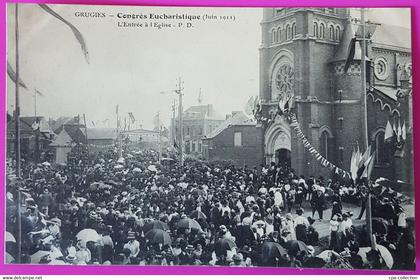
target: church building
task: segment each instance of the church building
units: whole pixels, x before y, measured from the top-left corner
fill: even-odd
[[[374,168],[372,174],[373,178],[384,177],[394,181],[400,180],[409,184],[413,183],[411,72],[411,34],[409,29],[385,24],[372,24],[366,27],[366,43],[367,77],[366,92],[362,92],[361,57],[361,45],[356,41],[354,56],[347,70],[344,69],[351,41],[360,34],[360,25],[351,20],[349,8],[267,8],[263,10],[262,29],[262,40],[260,48],[260,88],[259,92],[260,108],[257,118],[263,141],[264,153],[260,163],[268,164],[273,162],[286,164],[295,170],[297,175],[330,177],[332,171],[324,166],[306,149],[296,132],[285,117],[277,113],[280,98],[290,97],[290,112],[294,113],[306,138],[317,151],[327,160],[343,170],[349,171],[352,153],[358,146],[362,152],[366,149],[364,127],[364,100],[367,95],[367,123],[368,143],[376,154]],[[401,141],[385,140],[386,129],[388,122]]]

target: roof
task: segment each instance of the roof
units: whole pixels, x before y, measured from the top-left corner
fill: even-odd
[[[64,130],[62,130],[57,136],[55,140],[49,145],[54,146],[67,146],[71,144],[72,140],[72,139],[68,133]]]
[[[204,137],[209,138],[214,138],[226,129],[232,126],[251,125],[256,125],[256,121],[249,116],[244,113],[244,112],[241,111],[236,113],[232,116],[221,123],[217,128],[207,135]]]
[[[372,39],[373,45],[380,46],[386,48],[400,48],[411,49],[411,36],[410,29],[402,27],[386,24],[382,24],[377,26],[373,34]],[[344,29],[341,41],[334,56],[333,61],[342,61],[347,59],[349,48],[350,43],[355,34],[361,32],[352,24],[348,22]],[[359,43],[356,43],[355,47],[355,51],[354,60],[361,60],[361,48]]]
[[[223,116],[222,116],[217,112],[213,109],[213,105],[211,104],[208,104],[204,105],[198,105],[192,106],[185,110],[183,114],[184,118],[205,119],[203,118],[212,119],[223,119]]]
[[[57,133],[62,130],[61,129],[62,125],[67,124],[76,124],[78,123],[76,118],[72,117],[60,117],[56,120],[52,120],[50,121],[50,125],[53,131]]]
[[[387,24],[382,24],[377,27],[375,32],[373,35],[372,40],[375,45],[377,44],[379,45],[397,47],[411,49],[411,30],[408,28]]]
[[[39,122],[40,126],[40,132],[42,133],[46,133],[53,134],[53,132],[45,118],[41,116],[27,116],[23,117],[20,117],[20,131],[24,133],[24,132],[29,133],[33,133],[34,129],[33,130],[33,126],[35,122]],[[14,131],[15,127],[15,119],[13,118],[8,124],[8,130],[10,131]]]
[[[115,139],[117,138],[117,134],[115,129],[113,128],[88,128],[87,130],[87,134],[89,141],[90,139],[94,140],[93,139],[99,140],[97,139]]]
[[[397,90],[393,88],[384,86],[374,86],[375,89],[381,92],[381,93],[395,101],[397,101]]]
[[[84,126],[76,124],[63,124],[58,130],[57,128],[56,134],[58,134],[59,135],[64,129],[66,132],[71,138],[73,142],[81,143],[85,143],[86,141],[86,139],[84,131]]]

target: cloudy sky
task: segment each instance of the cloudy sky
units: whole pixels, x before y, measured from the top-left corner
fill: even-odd
[[[175,89],[178,77],[183,77],[185,90],[184,107],[196,105],[200,88],[203,96],[203,103],[212,103],[218,112],[223,115],[235,110],[242,110],[249,97],[258,95],[259,54],[258,49],[261,39],[260,22],[262,14],[262,9],[242,8],[238,9],[226,8],[155,8],[112,6],[70,6],[50,5],[53,9],[75,25],[85,37],[89,51],[90,63],[86,63],[79,44],[69,28],[37,6],[20,4],[20,58],[21,76],[29,90],[22,89],[21,99],[22,115],[34,115],[34,99],[33,94],[35,87],[45,95],[37,98],[37,114],[49,117],[72,116],[85,113],[90,126],[93,120],[100,127],[105,119],[111,119],[111,126],[115,126],[115,104],[119,105],[121,116],[131,112],[144,127],[151,128],[153,116],[159,111],[166,122],[171,114],[170,110],[175,94],[160,94]],[[235,21],[216,21],[196,22],[194,28],[186,29],[122,28],[117,26],[117,16],[102,18],[82,18],[74,16],[76,12],[90,12],[92,11],[115,15],[119,12],[124,13],[136,14],[151,12],[172,14],[177,13],[235,16]],[[410,22],[409,10],[394,10],[370,11],[370,18],[379,22],[385,22],[408,27]],[[8,5],[8,61],[14,66],[14,5]],[[14,85],[8,78],[7,95],[8,112],[12,112],[14,104]]]

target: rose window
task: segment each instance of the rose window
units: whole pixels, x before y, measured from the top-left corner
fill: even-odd
[[[291,94],[293,90],[294,77],[294,73],[293,68],[289,65],[285,64],[280,67],[277,73],[275,78],[276,84],[277,89],[280,91],[280,95],[289,94]]]

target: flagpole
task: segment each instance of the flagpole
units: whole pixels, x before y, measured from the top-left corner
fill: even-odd
[[[363,113],[363,129],[365,144],[365,152],[369,146],[368,121],[367,102],[366,73],[367,69],[366,68],[366,32],[365,9],[361,7],[361,25],[362,37],[361,60],[361,70],[362,88],[363,108],[364,112]],[[366,209],[366,220],[367,232],[371,245],[374,246],[374,243],[372,235],[372,216],[371,211],[372,213],[371,195],[370,190],[368,193]],[[369,175],[367,178],[367,184],[369,188],[370,181]]]
[[[161,138],[161,129],[160,116],[160,112],[158,112],[158,134],[159,132],[158,137],[158,147],[159,151],[158,149],[159,154],[158,155],[159,164],[160,164],[162,159],[162,155]]]
[[[86,120],[85,113],[83,113],[83,117],[85,129],[86,142],[87,148],[87,152],[88,162],[90,165],[90,154],[89,145],[88,134]]]
[[[179,117],[178,115],[179,121],[179,132],[180,136],[179,141],[180,160],[180,164],[182,167],[184,162],[183,149],[183,118],[182,113],[183,115],[182,95],[183,97],[182,90],[183,90],[182,85],[182,81],[179,77],[178,88],[176,91],[179,97],[179,105],[178,110]]]
[[[19,16],[18,2],[15,5],[15,67],[16,71],[15,94],[15,149],[16,171],[16,175],[19,179],[21,175],[21,159],[20,126],[20,110],[19,87],[20,74],[19,65],[19,24],[18,20]],[[17,262],[21,263],[22,240],[21,225],[21,192],[18,186],[17,195],[18,195],[17,202],[17,234],[18,232],[17,241],[18,249]]]

